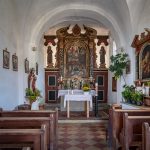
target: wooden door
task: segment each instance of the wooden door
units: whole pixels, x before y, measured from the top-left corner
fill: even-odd
[[[55,70],[45,69],[45,95],[46,103],[56,103],[58,98],[57,99],[58,89],[58,81],[57,83],[58,79],[58,70]]]
[[[98,102],[105,103],[107,103],[107,99],[108,87],[108,70],[94,70],[94,74],[95,82],[99,83],[98,84]]]

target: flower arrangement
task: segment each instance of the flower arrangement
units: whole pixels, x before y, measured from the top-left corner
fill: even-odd
[[[122,91],[122,95],[126,102],[133,100],[132,99],[132,93],[134,93],[135,89],[136,88],[132,85],[125,85],[123,86],[124,90]]]
[[[32,89],[28,88],[25,89],[26,95],[26,96],[29,100],[31,104],[32,102],[36,101],[37,97],[40,97],[41,96],[40,92],[41,93],[39,89],[36,88],[34,91]]]
[[[89,91],[90,89],[89,85],[87,84],[83,84],[83,86],[82,90],[85,91]]]

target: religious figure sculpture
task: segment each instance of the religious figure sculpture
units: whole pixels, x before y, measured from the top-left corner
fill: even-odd
[[[51,46],[48,46],[47,53],[47,61],[48,67],[53,67],[53,61],[52,56],[53,50],[52,52]]]
[[[106,52],[104,46],[102,46],[99,52],[100,56],[100,68],[106,68],[105,59]]]
[[[32,89],[33,93],[35,91],[36,87],[36,82],[37,78],[35,74],[35,69],[33,68],[32,67],[28,76],[28,88],[31,89]]]

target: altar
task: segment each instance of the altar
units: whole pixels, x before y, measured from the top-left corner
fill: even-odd
[[[60,110],[63,111],[67,111],[67,109],[66,104],[67,100],[72,101],[69,104],[69,110],[72,111],[84,111],[85,109],[85,102],[88,101],[89,103],[89,111],[92,111],[93,109],[93,95],[94,97],[96,93],[95,90],[88,91],[90,92],[86,95],[84,94],[83,90],[79,90],[75,89],[76,90],[59,90],[58,92],[58,96],[60,99],[61,100],[60,105]]]
[[[97,31],[90,27],[83,25],[82,29],[78,24],[73,26],[69,26],[61,28],[56,31],[56,36],[45,35],[44,37],[45,41],[44,45],[47,46],[47,68],[45,68],[45,95],[46,103],[60,103],[60,107],[61,111],[66,111],[66,108],[64,108],[64,96],[67,94],[71,94],[77,92],[77,95],[83,94],[82,87],[89,87],[89,89],[95,89],[95,85],[97,82],[97,103],[107,103],[108,79],[108,70],[106,67],[105,56],[107,51],[106,51],[105,47],[100,44],[104,43],[106,47],[108,44],[107,39],[108,41],[108,36],[103,36],[97,35]],[[76,102],[72,101],[70,104],[71,111],[83,111],[85,102]],[[53,55],[52,47],[55,45],[56,47],[56,53]],[[100,64],[98,64],[98,54],[99,52]],[[55,66],[53,61],[55,58]],[[57,100],[59,96],[61,100]],[[54,41],[57,37],[57,42]],[[89,109],[92,110],[92,108]]]

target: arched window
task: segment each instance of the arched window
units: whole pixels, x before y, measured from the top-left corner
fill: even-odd
[[[113,41],[113,55],[116,55],[117,51],[116,44],[114,40]]]

